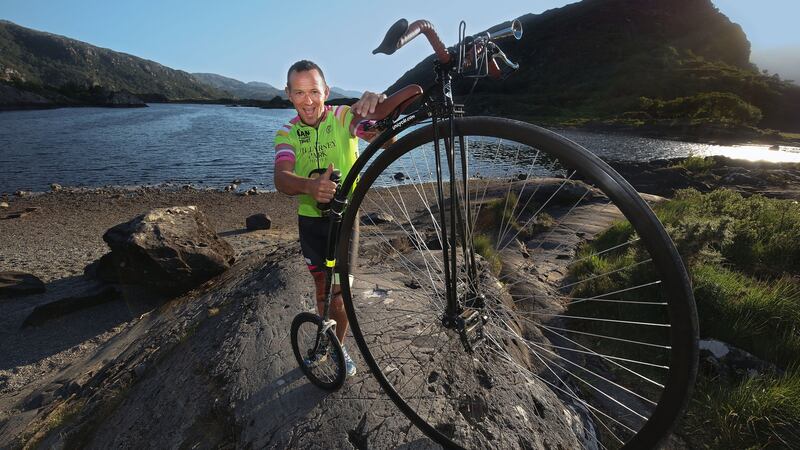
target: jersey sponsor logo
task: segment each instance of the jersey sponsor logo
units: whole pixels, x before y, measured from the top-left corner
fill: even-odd
[[[310,141],[310,132],[311,131],[307,130],[298,129],[297,132],[298,137],[300,143],[309,143]]]
[[[330,125],[329,124],[326,128],[326,133],[331,133],[332,129],[332,126]]]

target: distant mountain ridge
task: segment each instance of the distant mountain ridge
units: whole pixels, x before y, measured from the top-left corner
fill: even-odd
[[[207,99],[218,98],[221,93],[207,85],[197,82],[189,73],[164,66],[156,62],[104,48],[62,36],[26,28],[4,20],[0,20],[0,81],[30,87],[48,88],[56,90],[79,91],[99,87],[114,92],[123,91],[146,97],[156,95],[170,100],[185,99]]]
[[[709,124],[758,127],[800,132],[800,87],[761,73],[750,61],[750,44],[740,26],[732,22],[717,9],[710,0],[585,0],[538,14],[529,14],[519,17],[525,31],[521,40],[500,42],[500,46],[512,61],[520,63],[520,69],[502,82],[487,80],[480,81],[466,107],[473,113],[503,114],[536,120],[542,119],[580,124],[589,121],[600,120],[634,124],[658,123],[673,126],[677,123],[698,126]],[[386,90],[391,93],[410,83],[428,85],[433,79],[431,55],[406,73]],[[465,83],[456,92],[467,92],[472,83]],[[509,26],[508,22],[490,28],[496,30]]]
[[[197,80],[229,94],[233,98],[238,99],[271,100],[276,96],[285,99],[287,98],[283,89],[279,89],[267,83],[263,82],[252,81],[246,83],[236,79],[212,73],[191,73]],[[332,86],[330,87],[331,93],[329,99],[333,100],[345,98],[357,98],[361,96],[361,92],[343,89]]]

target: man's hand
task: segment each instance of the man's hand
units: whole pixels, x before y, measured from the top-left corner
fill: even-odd
[[[309,182],[309,190],[308,194],[318,202],[323,203],[329,203],[333,198],[336,190],[337,184],[330,180],[334,167],[332,163],[330,163],[325,173],[314,179]]]
[[[364,117],[375,112],[376,106],[384,101],[388,97],[384,94],[379,94],[367,91],[365,91],[360,100],[359,100],[351,106],[352,111],[357,115]]]

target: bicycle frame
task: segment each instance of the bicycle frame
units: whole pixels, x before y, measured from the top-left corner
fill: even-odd
[[[476,285],[477,271],[475,256],[467,242],[471,235],[473,226],[470,212],[469,189],[469,176],[467,172],[467,157],[463,135],[459,137],[460,150],[461,178],[457,179],[456,171],[455,136],[454,119],[462,114],[460,106],[454,103],[452,93],[453,65],[436,63],[436,82],[423,91],[423,105],[416,111],[395,120],[367,146],[336,191],[329,210],[330,221],[326,254],[326,293],[323,320],[328,321],[329,306],[333,296],[333,276],[337,268],[336,252],[339,245],[342,217],[348,203],[348,196],[366,165],[390,140],[405,130],[430,118],[435,131],[434,149],[435,157],[437,197],[441,224],[441,236],[446,298],[446,309],[441,321],[446,328],[455,328],[460,332],[476,317],[464,316],[463,305],[476,306],[480,300]],[[457,299],[457,249],[458,230],[462,230],[461,246],[464,257],[468,262],[468,299]],[[444,152],[448,167],[450,206],[449,217],[446,217],[445,190],[438,124],[438,120],[447,120],[449,133],[445,138]],[[457,185],[460,181],[465,194],[463,202],[459,199]],[[344,256],[347,249],[340,249],[340,255]]]

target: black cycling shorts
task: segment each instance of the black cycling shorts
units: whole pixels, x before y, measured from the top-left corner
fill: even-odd
[[[310,272],[322,272],[325,268],[325,257],[327,250],[327,243],[330,221],[329,217],[314,217],[298,216],[298,226],[301,250],[307,265]],[[354,229],[354,235],[351,240],[350,253],[350,266],[353,267],[356,261],[359,237],[359,224],[357,220]]]

